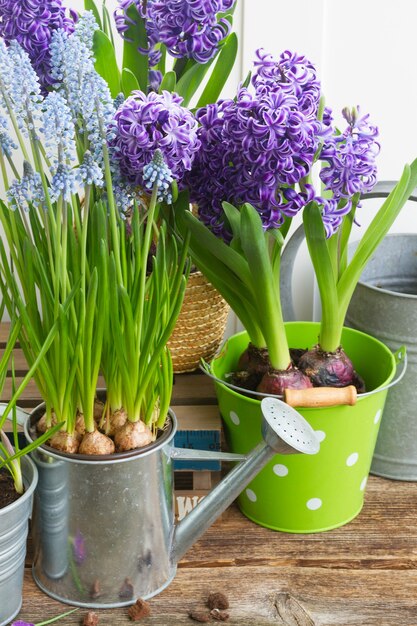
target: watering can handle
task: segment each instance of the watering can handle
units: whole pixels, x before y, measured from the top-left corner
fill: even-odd
[[[339,405],[355,405],[357,398],[357,389],[352,385],[343,388],[323,387],[319,387],[304,389],[284,389],[284,401],[291,406],[296,407],[314,408],[334,406]]]
[[[297,318],[293,307],[292,288],[292,275],[297,252],[305,237],[304,228],[301,224],[293,234],[284,248],[281,259],[281,270],[280,287],[283,316],[286,321],[293,321]],[[362,199],[383,198],[387,198],[389,194],[394,188],[397,183],[396,181],[380,181],[375,186],[372,191],[362,196]],[[408,199],[417,203],[417,191],[416,189]]]

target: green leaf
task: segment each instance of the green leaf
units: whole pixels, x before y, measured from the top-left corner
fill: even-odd
[[[148,61],[148,55],[139,52],[139,48],[144,50],[148,50],[148,42],[144,19],[140,15],[134,3],[133,2],[127,10],[127,23],[130,25],[125,34],[123,53],[123,67],[129,69],[134,75],[139,83],[140,89],[146,93],[147,89],[149,68]]]
[[[233,205],[228,202],[222,202],[222,207],[232,230],[233,236],[235,238],[240,239],[240,226],[241,220],[240,211]]]
[[[188,211],[184,216],[185,221],[192,234],[203,248],[220,260],[231,270],[238,276],[247,289],[251,290],[251,275],[248,265],[248,261],[231,248],[215,235]]]
[[[365,266],[378,246],[386,235],[417,184],[417,159],[410,165],[406,165],[399,181],[384,202],[368,227],[359,244],[351,261],[341,277],[338,286],[339,300],[341,301],[344,311],[346,311],[355,287]]]
[[[357,205],[360,200],[360,194],[358,193],[354,195],[352,202],[352,207],[349,213],[344,218],[340,230],[338,252],[339,257],[338,272],[339,278],[347,267],[348,261],[348,245],[351,232],[355,217]]]
[[[160,93],[164,90],[171,92],[175,91],[176,85],[176,74],[173,70],[166,72],[163,78],[159,89],[159,93]]]
[[[198,268],[206,277],[209,281],[219,292],[231,307],[242,323],[249,334],[251,342],[260,347],[265,346],[265,342],[261,331],[263,312],[258,309],[258,303],[256,299],[227,266],[205,250],[198,243],[194,242],[190,245],[190,254],[195,264]]]
[[[196,61],[192,59],[188,59],[185,57],[180,58],[176,58],[173,68],[177,78],[177,81],[179,81],[185,73],[190,69],[196,65]]]
[[[197,107],[202,107],[210,103],[215,103],[218,99],[227,80],[233,68],[236,59],[238,48],[238,41],[236,33],[231,33],[227,38],[218,56],[212,73],[203,92],[198,100]]]
[[[92,12],[97,23],[100,29],[102,29],[102,24],[100,16],[100,13],[94,1],[95,0],[84,0],[84,7],[86,11],[92,11]]]
[[[95,67],[96,71],[100,74],[107,83],[109,87],[112,97],[114,98],[121,92],[120,76],[113,45],[107,35],[102,30],[97,30],[94,32],[93,45],[93,52],[96,59]]]
[[[269,240],[270,250],[270,255],[272,267],[273,272],[275,276],[279,275],[280,270],[281,256],[282,248],[285,242],[284,237],[279,229],[269,229],[266,233],[267,239]]]
[[[140,86],[136,77],[132,72],[132,71],[127,68],[123,68],[121,78],[122,91],[126,99],[133,91],[140,90]]]
[[[190,101],[202,82],[210,67],[214,59],[212,59],[204,64],[196,64],[184,73],[178,82],[176,88],[176,92],[184,98],[183,106],[189,106]]]
[[[249,71],[245,79],[242,84],[243,89],[244,88],[246,88],[250,85],[251,77],[251,71]]]
[[[102,30],[109,38],[110,39],[113,46],[114,48],[114,40],[112,28],[112,22],[107,8],[103,2],[102,13],[103,11],[103,26]]]

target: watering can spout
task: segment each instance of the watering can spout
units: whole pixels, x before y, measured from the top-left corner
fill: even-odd
[[[305,419],[294,409],[276,398],[264,398],[261,404],[263,417],[262,426],[262,432],[263,440],[247,455],[239,455],[226,453],[177,449],[172,448],[172,458],[188,458],[198,459],[207,458],[223,460],[240,461],[223,479],[175,528],[172,549],[172,558],[175,563],[179,561],[186,551],[225,510],[274,455],[279,454],[295,454],[300,453],[315,454],[319,451],[320,445],[314,431]]]

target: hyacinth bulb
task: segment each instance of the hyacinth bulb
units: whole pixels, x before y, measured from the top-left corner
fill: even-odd
[[[283,395],[285,389],[303,389],[310,388],[313,386],[309,378],[298,369],[292,366],[285,370],[271,370],[264,374],[260,383],[257,388],[257,391],[267,394],[279,395]]]
[[[270,368],[269,354],[267,348],[259,348],[250,343],[241,355],[238,362],[237,370],[229,375],[229,382],[238,387],[248,390],[255,391],[263,376]]]
[[[248,347],[240,356],[238,364],[238,370],[242,371],[243,370],[253,373],[264,374],[270,367],[269,354],[267,348],[259,348],[250,343],[249,343]]]
[[[363,381],[355,371],[352,362],[340,346],[335,352],[325,352],[318,346],[316,346],[303,354],[300,359],[298,365],[301,370],[309,377],[315,387],[345,387],[349,385],[354,385],[360,393],[364,391],[364,385]]]

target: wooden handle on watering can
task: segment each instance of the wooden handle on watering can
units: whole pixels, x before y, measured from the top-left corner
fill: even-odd
[[[284,401],[292,407],[306,407],[314,408],[332,406],[345,404],[346,405],[355,405],[357,398],[357,389],[352,385],[343,388],[323,387],[318,387],[298,390],[294,389],[284,389]]]

